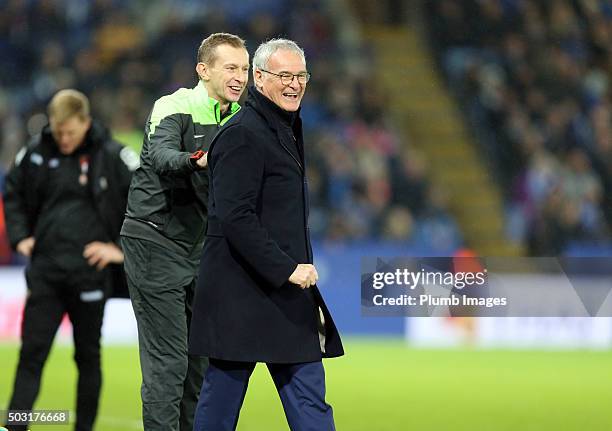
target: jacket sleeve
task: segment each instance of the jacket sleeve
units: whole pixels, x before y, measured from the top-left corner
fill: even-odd
[[[129,147],[117,144],[121,146],[119,153],[119,161],[117,161],[118,181],[121,194],[127,198],[127,196],[131,182],[133,172],[139,167],[139,161],[137,153]]]
[[[279,287],[286,282],[298,264],[281,249],[261,224],[256,212],[264,171],[264,157],[246,138],[244,128],[237,125],[224,130],[218,138],[209,160],[211,164],[211,176],[214,193],[215,207],[223,233],[229,243],[253,269],[274,286]]]
[[[133,172],[139,167],[139,159],[137,154],[130,148],[117,143],[119,147],[118,156],[115,160],[116,168],[115,170],[116,174],[117,192],[118,202],[117,204],[122,211],[117,214],[119,215],[118,226],[121,226],[127,206],[127,199],[132,178]],[[119,238],[120,236],[120,228],[115,233],[113,240],[121,249]]]
[[[180,115],[175,113],[168,113],[167,106],[163,105],[158,101],[155,105],[149,119],[146,132],[149,142],[147,148],[142,150],[147,151],[153,170],[159,175],[188,175],[195,171],[197,167],[190,159],[191,153],[182,150],[182,127]]]
[[[29,154],[25,146],[17,155],[13,166],[7,175],[4,188],[4,206],[6,226],[7,232],[11,246],[14,250],[20,241],[32,235],[33,223],[31,222],[26,200],[26,172]]]
[[[113,156],[114,170],[114,182],[116,189],[114,195],[116,208],[108,216],[116,218],[109,226],[115,226],[112,239],[115,245],[122,249],[120,238],[120,232],[127,205],[127,198],[133,171],[137,169],[139,164],[139,159],[137,154],[129,147],[125,147],[119,143],[116,143],[116,152]],[[110,297],[117,298],[129,298],[126,275],[124,269],[123,264],[112,264],[107,267],[108,280],[110,283]]]

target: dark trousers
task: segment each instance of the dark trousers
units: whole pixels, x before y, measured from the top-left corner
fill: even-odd
[[[54,337],[65,313],[67,313],[72,323],[75,350],[74,357],[78,370],[76,420],[75,431],[91,431],[96,417],[102,380],[100,358],[100,340],[105,300],[103,293],[103,286],[86,286],[90,291],[83,296],[79,286],[47,280],[31,273],[27,274],[28,293],[23,316],[20,355],[14,383],[13,393],[9,405],[9,410],[31,410],[39,392],[42,370],[49,353]],[[9,430],[26,430],[27,426],[18,426],[10,425]]]
[[[142,376],[141,393],[144,431],[192,431],[194,414],[207,362],[205,358],[188,355],[187,348],[189,330],[199,257],[199,253],[193,258],[182,256],[174,251],[150,241],[126,237],[121,237],[125,258],[125,267],[130,295],[138,326],[140,359]]]
[[[289,426],[292,431],[331,431],[335,430],[332,408],[325,400],[325,376],[322,361],[296,364],[266,364],[280,397]],[[228,431],[236,429],[240,410],[246,394],[249,379],[256,363],[226,361],[211,359],[202,388],[196,412],[194,431]]]

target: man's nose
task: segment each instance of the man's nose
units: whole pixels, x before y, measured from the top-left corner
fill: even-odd
[[[235,78],[238,82],[243,83],[247,80],[248,80],[248,71],[241,71],[235,75]]]
[[[298,80],[298,76],[297,75],[293,75],[291,82],[289,85],[290,89],[298,91],[299,90],[301,85]]]

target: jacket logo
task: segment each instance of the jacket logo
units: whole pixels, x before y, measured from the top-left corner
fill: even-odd
[[[59,167],[59,159],[55,158],[51,158],[48,163],[48,167],[51,169],[55,169]]]
[[[197,139],[205,137],[205,135],[203,134],[199,135],[194,135],[194,139]]]
[[[108,180],[105,178],[107,177],[102,176],[99,180],[99,185],[101,190],[106,190],[108,187]]]
[[[26,147],[22,147],[16,155],[15,160],[15,166],[19,166],[21,162],[25,156],[27,152],[27,148]]]
[[[37,153],[32,153],[30,157],[30,161],[34,164],[39,166],[43,164],[43,156]]]
[[[89,291],[81,292],[80,294],[80,298],[82,302],[94,302],[102,300],[104,297],[104,292],[101,290],[92,290],[94,291]]]

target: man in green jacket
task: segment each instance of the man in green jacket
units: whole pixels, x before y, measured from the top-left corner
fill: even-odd
[[[198,50],[196,70],[200,81],[194,89],[182,88],[157,100],[147,122],[139,169],[134,174],[129,193],[126,217],[121,232],[128,286],[138,325],[142,384],[143,422],[145,430],[192,430],[194,413],[207,361],[187,354],[188,329],[190,324],[192,302],[207,220],[208,179],[206,151],[215,134],[240,108],[237,103],[248,81],[249,57],[243,40],[235,35],[217,32],[204,39]]]

